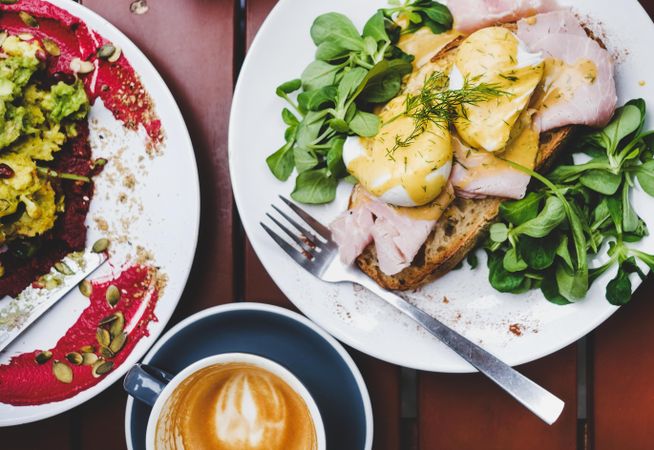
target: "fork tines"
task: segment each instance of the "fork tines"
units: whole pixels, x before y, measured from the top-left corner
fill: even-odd
[[[301,224],[275,205],[270,205],[295,231],[280,220],[269,213],[265,213],[274,223],[295,245],[293,245],[264,223],[260,223],[263,228],[280,247],[299,264],[306,268],[314,269],[309,265],[316,261],[329,262],[325,259],[331,259],[332,254],[336,247],[331,240],[331,231],[305,211],[281,195],[281,199],[307,226]]]

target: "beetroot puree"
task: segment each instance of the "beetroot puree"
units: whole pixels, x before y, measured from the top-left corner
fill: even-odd
[[[48,70],[52,73],[60,72],[72,74],[70,63],[75,58],[94,62],[96,69],[93,73],[80,76],[84,83],[89,98],[92,103],[99,97],[118,120],[122,120],[127,128],[135,130],[142,125],[154,143],[160,142],[163,138],[161,124],[154,111],[153,104],[136,73],[123,55],[115,64],[95,57],[97,50],[109,41],[87,27],[80,19],[51,4],[41,0],[21,0],[14,4],[0,4],[0,28],[12,34],[28,33],[40,40],[48,38],[56,42],[62,54],[52,64],[48,64]],[[17,14],[21,11],[25,11],[37,19],[39,26],[36,28],[27,26]]]
[[[155,319],[153,311],[158,299],[158,291],[156,287],[156,274],[152,269],[137,265],[126,269],[114,280],[103,282],[93,282],[93,289],[89,305],[82,313],[77,321],[65,334],[51,351],[53,355],[51,359],[41,366],[35,361],[35,357],[41,350],[16,356],[6,365],[0,366],[0,402],[19,406],[40,404],[67,399],[101,381],[106,375],[94,378],[91,366],[76,366],[67,362],[66,355],[70,352],[79,352],[81,347],[91,345],[98,351],[99,344],[96,339],[96,331],[100,320],[119,310],[125,317],[125,330],[128,334],[125,346],[110,361],[114,362],[113,371],[124,361],[141,338],[148,335],[148,323]],[[73,380],[71,384],[65,384],[56,379],[52,371],[54,360],[65,362],[73,370]],[[121,299],[113,309],[107,302],[105,297],[107,288],[112,284],[117,286],[122,292]]]

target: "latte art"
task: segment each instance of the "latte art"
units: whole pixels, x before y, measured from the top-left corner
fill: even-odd
[[[156,428],[156,449],[193,450],[213,449],[218,450],[315,450],[317,446],[315,428],[309,410],[303,399],[288,384],[272,373],[252,365],[237,363],[213,365],[198,371],[181,383],[165,403]]]
[[[225,385],[218,396],[215,415],[216,435],[219,440],[238,448],[246,447],[259,448],[263,442],[274,444],[283,436],[286,422],[286,405],[282,393],[278,391],[268,378],[259,374],[241,373],[233,376]]]

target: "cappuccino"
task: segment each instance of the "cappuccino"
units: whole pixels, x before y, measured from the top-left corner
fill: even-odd
[[[299,394],[278,376],[262,368],[247,363],[226,363],[208,366],[193,373],[178,385],[164,404],[156,426],[155,445],[156,450],[206,450],[317,450],[316,428],[307,404]]]

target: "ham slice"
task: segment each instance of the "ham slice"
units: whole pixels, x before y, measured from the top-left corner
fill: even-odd
[[[481,150],[472,149],[466,146],[458,139],[453,138],[453,146],[456,162],[452,170],[450,181],[454,186],[457,196],[464,198],[478,199],[490,196],[515,199],[523,198],[530,180],[530,176],[512,167],[492,153]]]
[[[352,264],[355,260],[372,241],[375,245],[380,269],[387,275],[393,275],[398,273],[409,266],[435,226],[437,220],[419,220],[402,213],[361,189],[357,203],[354,207],[338,216],[329,226],[334,241],[338,244],[340,259],[346,265]],[[455,195],[452,186],[448,185],[447,190],[435,201],[442,205],[443,211]]]
[[[372,237],[371,230],[374,224],[374,220],[371,211],[365,207],[356,207],[346,211],[341,214],[331,223],[329,227],[332,233],[332,239],[338,244],[340,257],[343,263],[347,265],[352,264],[355,260],[372,241]]]
[[[614,76],[614,67],[609,52],[588,36],[572,13],[566,9],[554,12],[538,15],[531,19],[519,21],[517,35],[533,51],[541,51],[550,61],[546,61],[546,73],[540,98],[546,98],[548,90],[553,90],[552,81],[556,76],[556,71],[548,68],[547,64],[553,64],[551,58],[562,61],[570,67],[592,61],[594,68],[589,82],[577,82],[569,88],[555,88],[564,93],[561,100],[547,104],[533,104],[538,110],[535,120],[542,132],[568,125],[586,125],[596,127],[605,126],[610,120],[615,110],[617,102],[616,86]],[[538,97],[535,93],[534,100]]]
[[[558,8],[555,0],[449,0],[448,6],[454,18],[454,27],[458,30],[465,33],[469,33],[485,27],[499,23],[513,22],[519,19],[539,13],[552,11]]]

